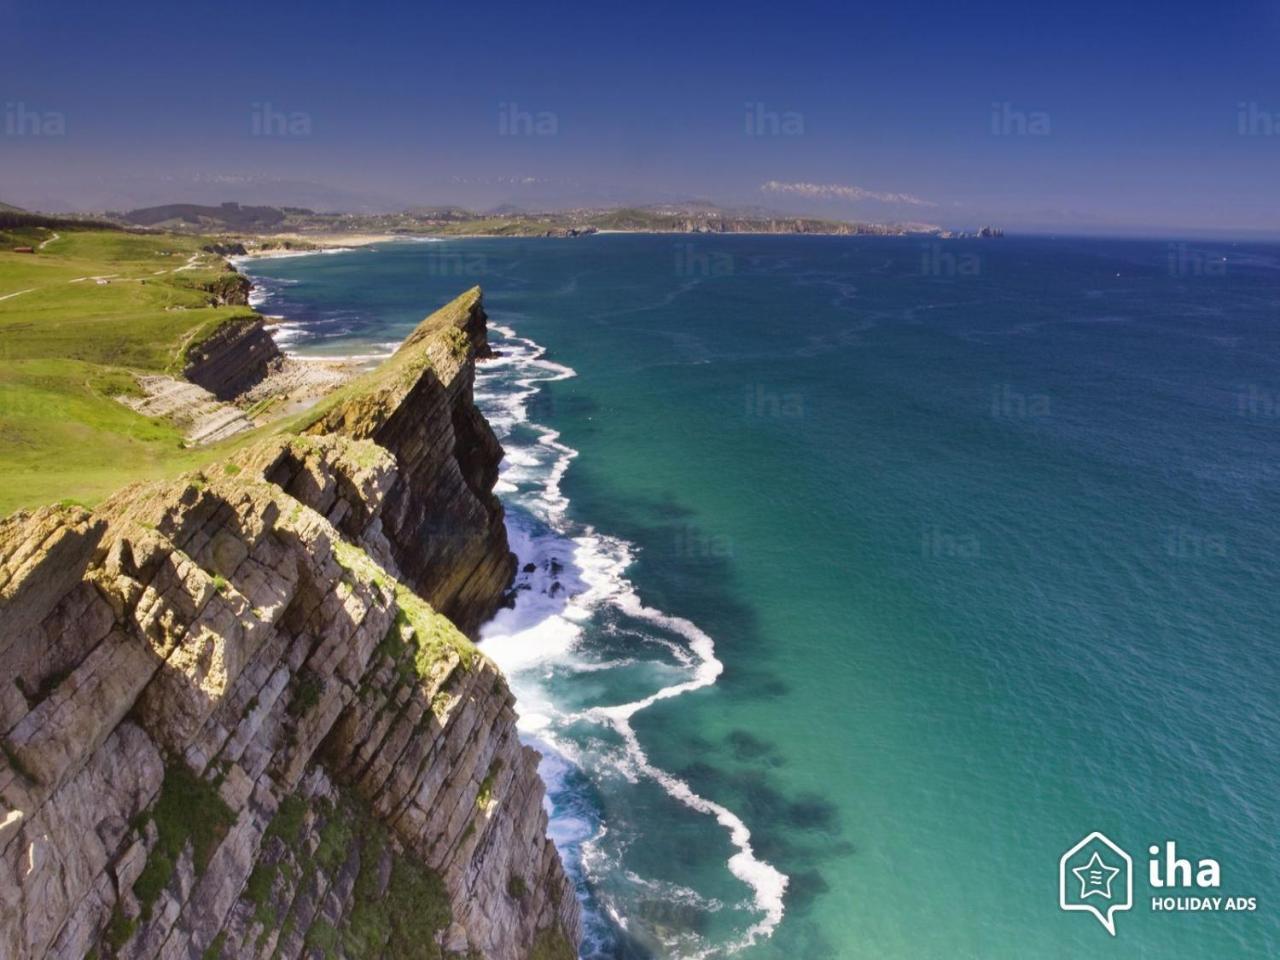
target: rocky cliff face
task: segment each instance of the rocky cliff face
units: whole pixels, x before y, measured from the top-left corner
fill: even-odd
[[[425,320],[381,369],[352,391],[343,391],[316,413],[306,430],[310,434],[339,434],[373,441],[393,454],[399,470],[381,515],[382,532],[404,578],[430,603],[470,634],[492,614],[515,573],[516,558],[508,551],[501,504],[492,492],[502,454],[500,445],[473,402],[474,358],[489,355],[481,293],[477,286]]]
[[[499,602],[509,564],[499,507],[489,493],[499,450],[470,402],[471,357],[483,347],[483,313],[477,290],[429,319],[386,367],[335,397],[306,424],[311,433],[265,439],[197,475],[125,489],[93,512],[60,506],[0,521],[0,869],[0,956],[18,958],[322,958],[482,957],[491,960],[570,960],[580,933],[575,895],[547,835],[535,755],[516,738],[512,698],[499,672],[431,601],[474,623]],[[411,551],[413,535],[446,531],[424,562]]]
[[[211,392],[220,400],[230,400],[260,382],[268,374],[270,364],[282,355],[260,318],[255,316],[229,321],[189,351],[183,377]]]

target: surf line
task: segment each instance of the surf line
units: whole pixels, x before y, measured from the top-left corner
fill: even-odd
[[[666,687],[640,700],[619,705],[594,707],[563,718],[569,722],[579,719],[610,725],[622,738],[635,769],[659,785],[668,795],[693,811],[710,816],[727,831],[736,852],[728,862],[729,871],[752,890],[755,908],[764,916],[723,949],[731,953],[754,944],[759,937],[770,937],[784,916],[784,896],[790,878],[754,853],[749,828],[735,812],[696,793],[687,783],[651,763],[631,725],[632,717],[656,703],[714,685],[725,667],[715,655],[714,640],[691,621],[644,605],[631,582],[618,574],[614,589],[603,598],[624,614],[652,624],[684,638],[697,660],[690,680]],[[514,345],[522,345],[528,353],[510,358],[514,382],[519,389],[513,405],[519,408],[518,418],[539,434],[538,442],[558,454],[540,493],[549,523],[560,535],[571,539],[564,520],[569,502],[561,491],[561,480],[578,451],[560,442],[559,431],[527,419],[527,401],[537,392],[539,383],[563,380],[577,375],[572,368],[545,360],[546,348],[506,326],[492,324],[493,329]],[[589,529],[584,539],[591,539],[595,532]]]

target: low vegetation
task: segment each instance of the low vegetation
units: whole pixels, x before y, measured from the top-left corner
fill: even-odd
[[[255,905],[254,921],[262,928],[258,949],[271,932],[298,929],[301,918],[294,913],[293,895],[314,875],[331,880],[351,857],[358,857],[358,870],[344,921],[338,927],[323,918],[312,919],[303,940],[314,955],[336,960],[341,957],[381,957],[387,960],[434,959],[443,956],[435,938],[453,920],[448,895],[440,875],[396,849],[385,826],[372,816],[365,801],[342,789],[336,803],[327,799],[286,798],[269,827],[261,849],[273,860],[261,859],[250,877],[245,896]]]
[[[265,854],[274,848],[273,840],[278,839],[287,851],[297,848],[300,841],[308,809],[307,801],[295,795],[290,795],[283,799],[264,835],[260,850]],[[245,896],[255,907],[254,920],[268,930],[275,918],[271,906],[271,899],[281,864],[260,857],[246,884]]]
[[[155,903],[168,884],[180,858],[190,845],[196,876],[203,874],[213,854],[234,821],[234,816],[213,785],[197,776],[180,759],[167,763],[159,798],[146,818],[154,822],[158,840],[133,888],[141,908],[143,919],[149,919]]]
[[[558,927],[545,930],[537,935],[528,960],[576,960],[577,953],[568,939]]]
[[[117,401],[122,396],[140,396],[137,377],[149,374],[180,375],[195,347],[226,326],[252,322],[258,317],[247,306],[226,301],[243,299],[243,281],[215,251],[225,247],[205,236],[23,226],[0,231],[0,515],[52,502],[67,501],[90,506],[131,481],[171,477],[222,460],[266,431],[297,433],[325,428],[324,418],[338,409],[367,420],[369,432],[432,363],[465,358],[470,341],[459,327],[475,295],[471,290],[435,314],[423,337],[363,378],[334,392],[308,411],[209,447],[189,449],[178,426],[145,416]]]
[[[202,251],[200,237],[132,234],[116,231],[16,227],[0,231],[0,516],[22,507],[63,500],[92,504],[131,480],[173,475],[209,460],[207,455],[183,449],[181,432],[166,422],[146,418],[115,401],[117,396],[137,393],[136,374],[173,372],[182,365],[185,348],[221,324],[248,313],[246,306],[211,306],[228,284],[222,259]],[[33,248],[31,253],[14,252],[19,245]]]
[[[395,619],[379,646],[379,652],[402,664],[405,671],[411,668],[422,682],[430,682],[442,663],[448,662],[451,653],[468,669],[473,668],[478,648],[445,616],[437,612],[411,590],[382,571],[364,551],[344,541],[334,543],[335,557],[340,566],[362,582],[371,584],[383,601],[393,597],[397,610]]]

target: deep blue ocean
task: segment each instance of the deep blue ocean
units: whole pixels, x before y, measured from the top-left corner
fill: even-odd
[[[481,366],[476,395],[507,449],[500,487],[519,564],[518,601],[485,629],[484,647],[511,675],[527,738],[544,750],[554,835],[581,889],[591,958],[741,957],[745,960],[1047,960],[1051,958],[1274,958],[1280,950],[1280,245],[1027,238],[935,241],[910,238],[601,235],[572,240],[462,239],[248,263],[260,311],[284,317],[280,339],[297,353],[376,356],[389,351],[424,315],[473,284],[482,284],[497,358]],[[1091,914],[1060,910],[1059,858],[1091,831],[1102,832],[1134,859],[1133,909],[1116,913],[1114,938]],[[1220,863],[1219,888],[1153,888],[1147,848],[1170,840],[1182,858]],[[1153,911],[1153,896],[1254,898],[1255,910]]]

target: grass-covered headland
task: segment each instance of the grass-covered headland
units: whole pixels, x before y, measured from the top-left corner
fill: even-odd
[[[69,499],[91,504],[128,481],[172,474],[210,460],[213,448],[185,450],[180,430],[166,422],[140,415],[114,398],[137,392],[136,375],[154,373],[180,374],[188,349],[222,325],[254,315],[246,305],[224,305],[229,269],[223,258],[202,249],[210,240],[201,236],[79,229],[61,224],[55,227],[16,224],[0,231],[0,516],[18,508]]]

